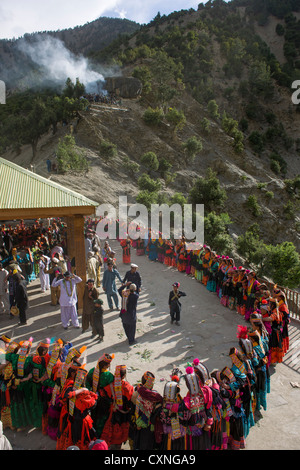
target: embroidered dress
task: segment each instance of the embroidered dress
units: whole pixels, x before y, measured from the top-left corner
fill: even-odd
[[[162,397],[158,393],[143,386],[138,386],[138,394],[136,402],[136,406],[134,415],[135,417],[135,423],[134,442],[133,444],[134,450],[152,450],[157,447],[155,431],[155,409],[156,405],[162,402]]]
[[[97,438],[101,438],[101,435],[106,422],[109,417],[110,409],[112,402],[112,398],[108,395],[106,387],[114,381],[114,375],[109,371],[99,371],[99,367],[98,365],[89,371],[86,380],[86,387],[99,395],[95,406],[91,412],[91,414],[93,421],[93,425],[95,429]]]
[[[145,255],[145,247],[144,240],[140,238],[137,240],[136,249],[136,254],[137,256],[141,256]]]
[[[157,246],[158,241],[155,239],[150,239],[148,244],[149,254],[148,256],[150,261],[156,261],[158,257]]]
[[[207,421],[206,406],[203,392],[199,390],[196,395],[192,395],[190,391],[183,400],[183,402],[185,413],[185,420],[182,424],[186,427],[185,444],[185,450],[211,450],[211,442],[209,432],[204,430],[204,427]]]
[[[130,264],[131,260],[131,241],[127,239],[123,239],[125,240],[121,240],[120,244],[122,248],[123,256],[123,263],[126,264]]]
[[[184,450],[185,442],[186,427],[183,426],[182,419],[184,416],[185,407],[179,394],[178,382],[170,381],[165,384],[164,391],[164,397],[159,416],[160,421],[162,424],[162,428],[163,436],[161,446],[161,450]]]
[[[162,263],[163,265],[164,261],[164,256],[165,258],[164,249],[164,242],[161,238],[158,240],[157,247],[157,256],[158,262]]]
[[[17,429],[20,428],[24,428],[32,424],[33,420],[30,410],[28,406],[32,399],[31,392],[31,388],[29,381],[21,382],[21,379],[25,378],[30,374],[31,368],[31,361],[26,354],[21,351],[18,352],[21,354],[9,353],[6,356],[6,360],[12,364],[13,372],[15,378],[13,384],[15,386],[10,388],[11,409],[11,414],[12,426]]]
[[[44,409],[43,394],[43,383],[39,381],[45,374],[48,363],[50,359],[49,353],[42,357],[36,355],[29,358],[30,363],[30,367],[32,378],[29,383],[31,388],[30,401],[27,405],[30,411],[32,418],[32,425],[37,428],[42,428],[42,418]]]
[[[278,304],[278,308],[279,310],[282,314],[282,343],[283,353],[284,355],[288,352],[289,348],[289,337],[288,326],[290,322],[290,316],[288,308],[286,304],[283,300],[280,300]]]
[[[203,274],[203,257],[204,251],[202,248],[198,253],[196,265],[195,272],[195,278],[200,282],[202,282]]]
[[[245,309],[245,321],[249,321],[251,313],[253,313],[254,310],[255,294],[258,290],[260,283],[255,279],[250,280],[252,281],[248,281],[247,292],[247,299]]]
[[[216,260],[215,262],[210,262],[209,270],[209,274],[208,281],[206,287],[210,292],[216,292],[217,288],[217,274],[218,272],[219,264]]]
[[[280,363],[283,361],[284,353],[282,335],[282,313],[278,309],[274,309],[270,316],[272,319],[272,329],[269,340],[270,358],[270,364]]]
[[[75,380],[67,380],[61,394],[63,406],[60,419],[56,450],[66,450],[69,446],[74,445],[78,446],[80,450],[88,450],[89,444],[95,437],[92,419],[89,411],[94,407],[98,396],[94,392],[86,391],[76,395],[76,390],[81,387],[81,380],[80,371],[78,371]]]
[[[131,405],[130,401],[132,397],[134,389],[125,379],[121,379],[120,374],[121,366],[116,367],[114,382],[105,387],[107,394],[112,400],[108,418],[104,426],[101,438],[107,443],[108,447],[113,446],[118,446],[119,449],[122,443],[124,443],[128,440],[131,414]]]

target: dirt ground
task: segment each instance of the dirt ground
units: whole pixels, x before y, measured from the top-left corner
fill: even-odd
[[[87,345],[87,369],[94,367],[100,355],[104,352],[116,354],[110,368],[113,373],[117,364],[127,364],[127,379],[134,385],[146,370],[152,371],[156,376],[155,389],[163,393],[164,384],[169,378],[173,367],[177,366],[184,372],[187,363],[197,357],[212,371],[231,364],[228,355],[231,346],[237,346],[236,332],[238,324],[244,324],[244,320],[238,314],[223,307],[216,296],[194,279],[176,270],[148,260],[147,256],[137,257],[133,249],[131,260],[137,264],[142,278],[142,289],[138,303],[137,344],[133,346],[128,345],[117,310],[109,311],[105,295],[100,287],[99,292],[104,302],[104,325],[105,332],[104,341],[100,343],[91,337],[91,329],[84,333],[71,327],[68,331],[63,330],[60,320],[60,309],[50,305],[50,295],[41,293],[38,279],[29,285],[30,307],[26,326],[18,326],[16,319],[11,320],[6,316],[0,316],[0,333],[11,334],[16,341],[34,336],[33,349],[39,341],[48,337],[62,337],[78,347]],[[290,382],[300,384],[300,335],[299,322],[292,321],[290,328],[291,349],[284,362],[272,369],[271,382],[271,392],[268,397],[268,409],[262,413],[263,417],[250,431],[247,441],[247,450],[295,450],[300,448],[300,388],[292,386]],[[15,432],[7,429],[3,432],[8,438],[15,450],[55,450],[55,442],[48,437],[43,436],[40,429],[28,429],[22,432]],[[181,326],[171,325],[168,309],[168,294],[174,281],[180,281],[180,288],[188,295],[182,299]],[[130,267],[123,264],[120,246],[115,241],[110,244],[115,249],[119,271],[122,277]],[[182,384],[182,395],[186,389]]]

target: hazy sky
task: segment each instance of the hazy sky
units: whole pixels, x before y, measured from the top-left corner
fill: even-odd
[[[0,0],[0,38],[17,38],[27,33],[42,31],[49,31],[67,28],[85,24],[94,20],[101,16],[124,18],[135,21],[141,24],[147,23],[153,19],[157,13],[166,14],[183,9],[188,9],[192,8],[197,10],[199,3],[206,3],[207,0],[200,0],[196,1],[190,0],[105,0],[50,0],[46,1],[40,0]]]

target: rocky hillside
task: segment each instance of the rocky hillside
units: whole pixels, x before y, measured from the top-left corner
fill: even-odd
[[[89,171],[84,174],[51,174],[51,178],[101,203],[117,204],[119,195],[127,195],[129,203],[134,203],[140,190],[138,180],[141,175],[149,172],[140,159],[147,152],[154,152],[160,160],[164,159],[170,163],[170,179],[163,178],[158,171],[150,175],[161,183],[161,199],[180,192],[187,198],[196,179],[204,176],[208,167],[214,170],[227,194],[227,199],[222,210],[228,213],[233,223],[228,228],[234,239],[245,232],[251,224],[258,224],[262,238],[268,243],[276,244],[288,240],[300,248],[300,217],[298,192],[287,191],[286,180],[292,180],[300,173],[299,108],[291,102],[291,87],[281,83],[282,78],[293,78],[288,74],[287,59],[283,52],[285,38],[277,34],[276,27],[279,22],[285,25],[285,20],[268,15],[267,25],[263,26],[247,12],[244,2],[233,2],[229,5],[218,2],[207,2],[213,6],[156,19],[121,45],[112,45],[96,57],[107,65],[113,60],[121,64],[122,77],[138,76],[143,82],[143,93],[136,99],[123,98],[116,104],[99,103],[82,112],[74,130],[77,147],[82,149],[89,163]],[[46,160],[53,157],[60,138],[70,131],[70,126],[60,126],[55,136],[50,132],[41,139],[38,146],[38,155],[34,163],[35,171],[47,177]],[[157,97],[161,87],[155,67],[159,62],[158,51],[164,52],[171,64],[178,64],[169,82],[169,90],[175,90],[167,100],[159,102]],[[23,145],[20,155],[8,150],[2,156],[26,167],[30,166],[31,148]],[[151,126],[145,122],[144,113],[149,107],[163,109],[163,117],[158,126]],[[183,146],[190,137],[202,142],[202,150],[197,152],[194,159],[188,159]],[[166,114],[170,108],[178,110],[185,118],[183,125],[175,129]],[[116,145],[117,153],[108,160],[103,157],[100,148],[103,141]],[[236,134],[231,131],[237,127],[242,136],[241,147],[236,146]],[[268,75],[260,91],[257,77],[264,72]],[[259,209],[257,213],[249,203],[249,196],[255,196]],[[150,90],[142,71],[149,71],[152,78]],[[226,14],[214,12],[214,3],[216,9],[220,3]],[[217,115],[213,114],[211,108],[212,101],[217,107]],[[166,70],[162,68],[165,84],[168,78]],[[297,68],[293,62],[293,72],[297,78]],[[274,78],[276,66],[279,71]]]

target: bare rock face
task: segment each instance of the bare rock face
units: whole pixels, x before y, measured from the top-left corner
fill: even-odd
[[[105,88],[109,93],[113,93],[117,95],[117,97],[130,99],[137,98],[141,94],[142,90],[142,85],[141,81],[133,77],[107,77],[104,89]]]

